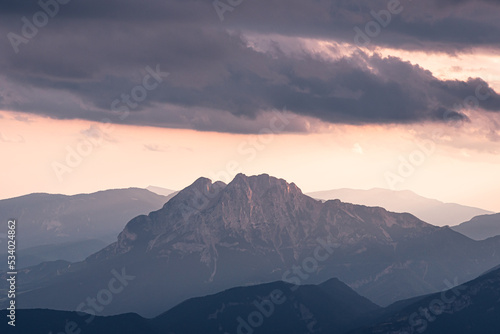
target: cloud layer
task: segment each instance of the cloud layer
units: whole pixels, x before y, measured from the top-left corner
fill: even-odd
[[[303,0],[243,1],[231,11],[225,11],[222,23],[211,1],[177,0],[140,2],[136,1],[73,1],[55,6],[55,1],[47,0],[47,24],[43,24],[42,7],[35,1],[3,1],[0,10],[4,15],[0,28],[3,38],[0,43],[0,109],[40,114],[59,119],[109,120],[120,123],[230,132],[258,132],[268,111],[286,109],[301,116],[330,123],[367,124],[438,122],[460,119],[467,120],[467,109],[471,106],[490,114],[500,110],[500,97],[480,77],[462,81],[440,80],[427,70],[394,57],[384,58],[367,50],[375,46],[449,53],[466,52],[475,47],[499,48],[500,24],[497,19],[500,9],[495,1],[402,1],[397,7],[393,1],[311,1]],[[357,39],[364,42],[366,48],[327,59],[300,45],[302,39],[321,39],[356,47],[355,38],[360,30],[365,36]],[[256,48],[251,39],[255,36],[285,36],[296,43],[296,53],[285,52],[286,47],[277,40],[264,49]],[[23,17],[40,26],[34,30],[23,26]],[[288,131],[308,131],[297,124]],[[391,8],[397,8],[397,14],[386,15]],[[379,20],[379,33],[371,28]],[[25,40],[15,39],[13,33]],[[157,78],[150,70],[157,70]]]

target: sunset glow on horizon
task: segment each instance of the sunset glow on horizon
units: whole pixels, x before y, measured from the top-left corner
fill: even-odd
[[[485,145],[481,142],[474,143],[462,130],[440,125],[324,125],[320,131],[308,133],[293,133],[235,134],[114,124],[108,132],[106,124],[79,120],[58,120],[15,112],[2,112],[2,145],[4,153],[17,158],[11,163],[2,165],[2,175],[20,175],[6,179],[0,192],[2,199],[35,192],[74,194],[117,188],[157,186],[177,190],[185,187],[201,176],[228,183],[239,171],[249,175],[265,173],[294,182],[305,192],[342,188],[367,189],[371,188],[408,189],[420,195],[445,201],[480,207],[492,211],[500,211],[498,200],[500,180],[490,178],[496,172],[500,157],[496,143]],[[416,166],[411,176],[395,180],[387,177],[387,173],[398,176],[402,156],[408,161],[410,154],[421,151],[426,154],[421,166]],[[461,148],[458,140],[466,141],[471,147]],[[418,145],[426,145],[431,149],[427,153]],[[59,169],[55,164],[61,164],[69,169]],[[439,133],[439,137],[428,136],[434,132]],[[474,173],[474,178],[462,177]],[[89,149],[86,145],[81,143],[93,143]],[[68,166],[68,156],[73,165]],[[32,173],[35,165],[37,172]]]

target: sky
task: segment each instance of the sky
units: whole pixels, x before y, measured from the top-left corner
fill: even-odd
[[[240,171],[248,175],[266,173],[294,182],[305,192],[341,188],[369,189],[374,187],[411,190],[423,196],[500,212],[500,179],[497,172],[500,165],[500,56],[500,4],[495,1],[444,0],[436,1],[241,0],[85,1],[77,0],[9,1],[0,2],[0,153],[3,159],[0,169],[0,199],[36,192],[75,194],[111,188],[158,186],[179,190],[201,176],[228,181]]]

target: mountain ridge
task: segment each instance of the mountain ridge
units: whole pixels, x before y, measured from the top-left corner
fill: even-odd
[[[168,201],[168,197],[162,196],[140,188],[128,188],[124,189],[110,189],[87,194],[68,195],[39,193],[28,194],[23,196],[0,200],[0,221],[6,221],[13,218],[17,219],[17,248],[19,252],[17,262],[18,269],[40,263],[45,260],[54,260],[61,259],[71,261],[83,260],[90,254],[102,248],[99,243],[106,245],[116,240],[116,235],[122,231],[127,221],[140,214],[147,213],[159,209]],[[0,243],[6,235],[7,227],[4,223],[0,228]],[[7,248],[0,250],[0,254],[6,253]],[[6,268],[6,261],[0,268]],[[54,252],[60,250],[59,255]]]
[[[325,200],[337,198],[345,202],[354,203],[362,205],[375,206],[383,207],[390,211],[397,212],[408,212],[429,223],[436,226],[455,226],[478,215],[485,214],[491,214],[493,212],[479,208],[452,203],[443,202],[435,199],[431,199],[421,196],[410,190],[398,190],[398,191],[381,188],[374,188],[366,190],[360,189],[341,188],[337,189],[313,192],[306,193],[311,197]]]

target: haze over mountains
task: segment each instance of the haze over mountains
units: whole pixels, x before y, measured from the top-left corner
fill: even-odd
[[[15,218],[19,221],[17,235],[18,267],[33,265],[48,260],[64,259],[70,261],[79,261],[117,239],[116,235],[123,229],[127,221],[140,214],[145,214],[162,207],[169,198],[144,189],[134,188],[101,191],[94,193],[69,196],[63,195],[37,193],[8,199],[0,200],[0,221],[6,221],[11,218]],[[6,249],[2,249],[0,253],[4,253]]]
[[[111,327],[116,333],[145,334],[176,333],[180,334],[203,333],[207,334],[226,333],[336,333],[340,334],[433,333],[495,334],[500,331],[500,269],[494,269],[465,284],[433,294],[400,301],[383,309],[357,294],[336,278],[318,285],[307,285],[297,286],[282,282],[277,282],[229,289],[212,295],[188,300],[152,319],[146,319],[135,314],[127,314],[105,317],[82,313],[36,309],[18,311],[23,321],[18,322],[17,329],[22,333],[43,334],[62,331],[71,323],[73,329],[96,334],[109,333]],[[2,332],[11,330],[3,321],[0,325]],[[1,310],[0,315],[5,318],[7,311]]]
[[[86,0],[3,0],[0,9],[0,251],[0,334],[500,334],[500,0]]]
[[[323,200],[339,199],[345,202],[370,206],[379,206],[394,212],[408,212],[428,223],[437,226],[454,226],[469,220],[474,217],[479,215],[492,214],[493,212],[478,208],[451,203],[446,203],[433,199],[429,199],[416,194],[414,192],[407,190],[396,191],[387,189],[376,188],[368,190],[348,189],[339,189],[306,193],[311,197]]]
[[[500,237],[480,242],[472,240],[450,229],[430,225],[407,213],[393,213],[379,207],[369,207],[344,203],[337,200],[321,202],[303,194],[296,185],[267,175],[248,177],[240,173],[227,185],[201,178],[177,194],[159,210],[130,220],[115,242],[80,263],[70,265],[64,264],[51,271],[41,267],[44,279],[30,277],[41,270],[27,270],[22,280],[30,283],[17,298],[25,308],[47,308],[72,310],[89,296],[95,295],[117,272],[130,279],[122,293],[115,296],[112,303],[104,308],[101,314],[114,314],[134,312],[147,316],[155,316],[189,298],[201,296],[239,286],[283,280],[295,284],[315,284],[337,277],[361,295],[383,306],[399,300],[441,290],[456,279],[458,283],[472,279],[500,263]]]
[[[88,255],[92,254],[106,246],[109,242],[99,239],[87,239],[83,240],[59,243],[52,245],[44,245],[27,248],[17,251],[17,260],[18,268],[24,268],[34,266],[49,261],[53,261],[62,260],[72,262],[76,262],[84,260]],[[7,262],[0,264],[0,270],[7,270],[8,266]],[[7,257],[6,249],[3,249],[0,257]]]

